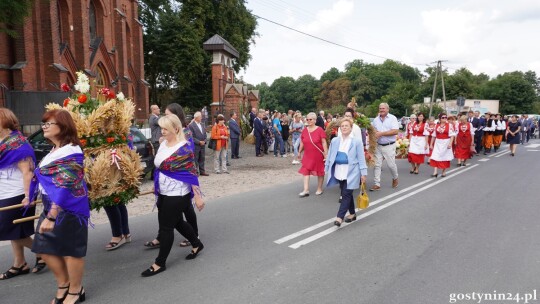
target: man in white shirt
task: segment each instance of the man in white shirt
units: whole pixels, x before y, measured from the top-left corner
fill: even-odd
[[[395,188],[398,186],[398,172],[395,160],[396,149],[395,145],[396,137],[399,131],[399,123],[396,117],[389,113],[389,107],[387,103],[381,103],[379,106],[379,116],[375,118],[372,124],[377,131],[376,136],[378,145],[377,146],[375,154],[376,161],[374,171],[374,184],[370,189],[370,191],[377,191],[381,189],[380,184],[381,170],[383,159],[385,159],[389,168],[393,178],[392,187]]]

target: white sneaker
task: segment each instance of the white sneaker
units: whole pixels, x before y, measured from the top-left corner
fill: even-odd
[[[288,156],[285,154],[280,156],[283,158],[286,158]]]
[[[294,165],[301,163],[300,162],[296,160],[293,160],[292,163]]]

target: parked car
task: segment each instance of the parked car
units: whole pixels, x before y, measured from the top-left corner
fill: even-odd
[[[145,175],[149,172],[153,170],[154,166],[154,160],[155,152],[152,145],[149,140],[145,137],[137,127],[131,125],[130,130],[130,134],[133,139],[133,145],[136,149],[136,152],[140,155],[141,159],[141,165],[144,170]],[[28,140],[33,148],[38,162],[51,151],[52,147],[51,143],[45,138],[43,134],[43,130],[40,129],[28,137]]]

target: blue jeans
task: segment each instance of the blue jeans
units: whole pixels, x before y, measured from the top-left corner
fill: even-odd
[[[113,237],[121,237],[122,235],[126,235],[130,234],[129,226],[128,221],[128,214],[126,206],[121,204],[114,206],[108,206],[104,207],[105,210],[110,222]]]
[[[345,216],[347,211],[349,211],[349,214],[354,215],[355,213],[355,207],[353,193],[354,190],[350,189],[347,189],[347,180],[339,181],[339,182],[341,193],[341,198],[342,196],[341,202],[337,216],[339,218],[344,219]]]
[[[278,150],[278,145],[280,148],[280,155],[284,155],[285,153],[284,143],[281,135],[276,133],[273,135],[275,136],[274,151],[274,155],[277,156]]]
[[[299,151],[300,140],[301,140],[300,134],[296,135],[298,136],[293,135],[292,140],[294,155],[296,157],[298,157]]]

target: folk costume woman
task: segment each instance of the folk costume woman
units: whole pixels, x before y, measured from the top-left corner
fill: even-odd
[[[0,207],[6,207],[26,202],[29,203],[29,187],[33,174],[35,163],[35,157],[33,149],[22,134],[18,131],[19,127],[18,120],[11,110],[4,108],[0,108],[0,185]],[[30,221],[18,224],[13,224],[13,220],[19,219],[23,217],[24,210],[20,208],[11,210],[0,212],[0,241],[10,241],[14,260],[11,268],[2,274],[0,274],[0,280],[8,279],[20,275],[29,273],[30,269],[26,262],[24,252],[24,247],[31,248],[32,244],[32,239],[31,237],[34,233],[34,222]],[[45,263],[38,255],[33,272],[39,272],[45,267]],[[32,207],[27,211],[25,216],[34,215],[36,209]]]
[[[69,112],[57,109],[46,112],[42,119],[42,128],[44,132],[44,137],[50,140],[54,146],[50,153],[45,156],[35,171],[35,175],[30,187],[30,199],[34,200],[40,190],[44,209],[40,217],[36,228],[38,232],[35,236],[32,251],[41,255],[47,265],[55,276],[58,288],[54,299],[55,303],[77,303],[85,300],[85,292],[82,285],[88,237],[88,222],[90,214],[87,185],[84,180],[83,154],[77,134],[76,126]]]
[[[495,129],[493,137],[493,140],[494,152],[497,152],[500,147],[501,144],[506,131],[506,122],[501,118],[501,114],[497,114],[496,116],[495,125]]]
[[[182,213],[188,209],[193,198],[198,209],[202,211],[204,207],[199,186],[198,175],[193,152],[184,136],[181,123],[177,116],[169,115],[161,118],[158,122],[161,128],[164,139],[158,151],[154,161],[156,168],[154,176],[154,189],[157,199],[160,246],[159,254],[154,263],[150,268],[140,274],[145,277],[152,276],[166,270],[166,261],[174,241],[174,229],[176,229],[189,241],[193,248],[191,253],[185,259],[194,259],[204,248],[192,226],[183,220]]]
[[[411,114],[410,119],[409,117],[409,121],[407,124],[405,128],[405,135],[407,139],[410,139],[411,134],[413,126],[417,122],[417,118],[416,114]]]
[[[484,133],[483,139],[484,151],[484,155],[486,155],[491,152],[491,148],[493,144],[493,137],[496,130],[496,128],[495,115],[490,115],[486,114],[486,125],[483,129]]]
[[[433,116],[429,118],[430,119],[426,122],[425,129],[425,133],[427,133],[427,140],[429,146],[430,144],[432,140],[432,135],[437,125]],[[432,150],[430,147],[428,147],[428,154],[427,152],[428,157],[428,161],[431,156]]]
[[[471,123],[467,121],[467,116],[464,115],[460,117],[460,122],[456,131],[456,143],[455,148],[454,155],[458,162],[456,166],[466,166],[466,160],[471,158],[474,152],[474,129]]]
[[[431,157],[430,162],[430,166],[434,167],[434,172],[432,176],[436,178],[438,176],[437,169],[442,169],[441,177],[445,177],[446,169],[450,167],[450,162],[454,157],[452,150],[452,146],[454,139],[454,129],[453,125],[448,123],[446,113],[441,113],[439,116],[439,124],[435,128],[432,134],[432,140],[430,146],[433,151]]]
[[[416,120],[411,122],[408,129],[410,141],[408,155],[408,159],[412,166],[410,173],[413,174],[418,174],[420,165],[424,163],[424,157],[429,149],[429,145],[427,139],[426,124],[424,120],[424,114],[420,112],[417,116]]]
[[[340,207],[333,225],[341,226],[342,222],[351,222],[356,220],[354,198],[353,194],[354,190],[359,188],[360,182],[365,183],[367,174],[367,167],[365,157],[363,144],[361,136],[357,137],[352,132],[353,121],[349,118],[343,118],[340,122],[341,136],[332,139],[329,149],[328,157],[325,164],[325,170],[328,174],[327,187],[332,185],[339,184],[341,192]],[[348,210],[350,215],[345,217]]]

